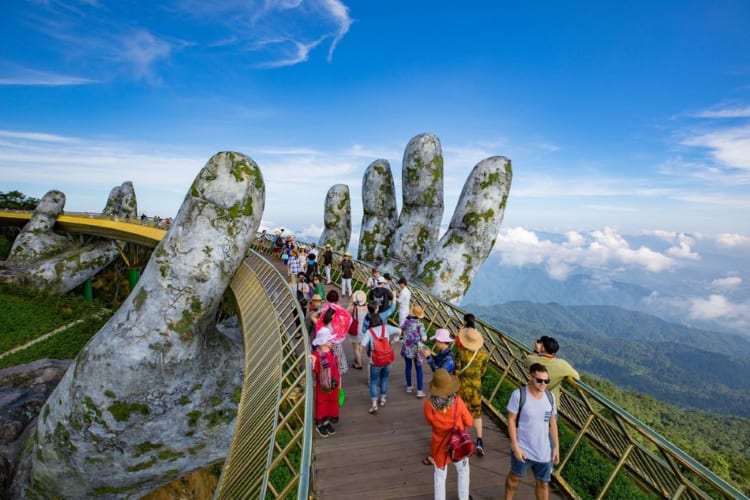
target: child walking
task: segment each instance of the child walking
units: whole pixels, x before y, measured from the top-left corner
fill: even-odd
[[[338,360],[330,345],[334,335],[328,327],[322,327],[318,331],[312,343],[316,348],[309,357],[312,364],[312,370],[314,374],[314,402],[316,429],[319,435],[324,438],[336,432],[332,424],[338,422],[339,414],[339,390],[341,386],[341,379],[338,366]]]

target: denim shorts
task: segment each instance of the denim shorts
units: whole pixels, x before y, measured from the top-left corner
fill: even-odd
[[[525,476],[528,469],[531,468],[536,478],[540,481],[549,483],[551,480],[551,474],[553,467],[552,461],[546,462],[538,462],[527,459],[523,462],[518,461],[511,451],[511,473],[521,478]]]

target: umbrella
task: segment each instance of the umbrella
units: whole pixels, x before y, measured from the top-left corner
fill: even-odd
[[[321,309],[315,327],[316,333],[323,325],[323,318],[327,309],[332,308],[336,311],[329,327],[333,334],[332,342],[336,344],[340,343],[347,337],[349,328],[352,321],[351,315],[349,311],[338,303],[326,303]]]

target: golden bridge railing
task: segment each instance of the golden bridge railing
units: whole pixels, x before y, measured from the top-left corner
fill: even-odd
[[[563,385],[559,410],[560,415],[576,434],[569,448],[562,451],[561,463],[555,469],[553,478],[560,489],[572,498],[581,498],[562,476],[582,442],[588,441],[614,465],[609,478],[601,484],[597,498],[605,498],[617,477],[625,473],[644,489],[660,497],[692,499],[718,498],[747,499],[744,494],[584,382],[569,380]],[[486,411],[506,426],[505,401],[496,402],[505,383],[515,387],[526,382],[526,371],[523,361],[530,350],[517,340],[478,319],[477,326],[485,338],[485,348],[488,352],[491,366],[497,374],[496,380],[483,389],[490,395],[483,398]],[[433,296],[419,287],[409,284],[412,294],[411,303],[421,305],[425,312],[424,321],[429,330],[443,327],[455,332],[463,323],[464,310]],[[354,260],[353,289],[363,289],[373,267]],[[332,280],[340,283],[340,270],[341,254],[334,253]],[[271,254],[271,241],[269,237],[255,244],[260,251]]]
[[[251,251],[230,284],[238,306],[238,313],[244,336],[245,360],[243,389],[239,405],[234,438],[215,495],[218,499],[257,498],[307,498],[310,484],[312,427],[312,399],[305,396],[312,393],[310,370],[307,358],[309,350],[304,322],[300,320],[301,311],[285,279],[277,269],[258,253]]]

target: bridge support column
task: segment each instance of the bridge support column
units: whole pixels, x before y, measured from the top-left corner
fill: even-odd
[[[131,292],[134,289],[138,282],[140,277],[140,268],[129,268],[128,270],[129,288]]]
[[[83,293],[84,291],[84,298],[87,303],[91,304],[93,300],[93,291],[92,282],[90,278],[85,281],[84,286]]]

